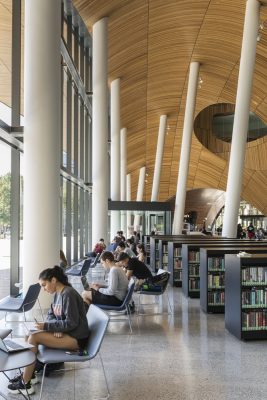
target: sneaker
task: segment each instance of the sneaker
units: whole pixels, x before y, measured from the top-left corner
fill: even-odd
[[[135,312],[135,303],[133,302],[129,304],[128,309],[130,314],[136,313]],[[127,311],[125,311],[126,316],[127,315]]]
[[[14,377],[10,379],[9,380],[10,383],[15,383],[19,381],[20,380],[22,380],[22,374],[19,374]],[[30,381],[32,385],[36,385],[35,384],[39,383],[39,380],[35,373],[34,372]]]
[[[27,384],[23,383],[22,379],[20,378],[17,382],[11,383],[8,386],[8,390],[10,393],[17,394],[22,394],[25,396],[27,396],[29,394],[34,394],[35,392],[30,380]]]
[[[42,374],[43,368],[44,368],[44,364],[42,363],[38,360],[36,360],[35,367],[35,374]]]
[[[60,363],[47,364],[46,371],[45,370],[45,375],[47,378],[50,374],[52,372],[64,369],[65,365],[64,362],[58,362]]]

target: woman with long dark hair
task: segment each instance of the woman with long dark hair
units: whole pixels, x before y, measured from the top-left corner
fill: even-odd
[[[39,276],[39,282],[43,289],[50,294],[54,294],[54,299],[45,322],[37,322],[35,327],[39,330],[31,334],[27,341],[34,346],[31,350],[37,354],[39,344],[52,348],[59,349],[64,349],[72,351],[80,350],[85,348],[88,340],[89,332],[84,303],[82,298],[79,294],[70,284],[67,277],[64,272],[58,265],[54,267],[46,269],[41,272]],[[12,379],[8,387],[10,392],[16,394],[20,393],[27,394],[26,387],[29,394],[35,393],[31,380],[34,376],[35,363],[24,368],[23,375]]]

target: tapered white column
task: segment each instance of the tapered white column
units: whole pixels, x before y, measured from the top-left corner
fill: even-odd
[[[121,201],[126,201],[126,186],[127,164],[127,129],[122,127],[121,132],[120,139],[121,143],[120,150],[121,155],[120,160],[121,161],[120,165],[120,169],[121,173],[120,172],[121,181],[120,179],[121,193]],[[121,214],[121,231],[122,229],[125,235],[127,234],[127,222],[126,211],[122,209]]]
[[[93,183],[92,198],[92,241],[94,245],[100,238],[104,238],[107,242],[108,224],[108,87],[107,83],[108,73],[108,59],[107,36],[107,18],[103,18],[93,25],[93,59],[92,78],[93,92],[92,109],[93,107],[92,116],[92,179]]]
[[[111,164],[110,175],[110,186],[111,184],[110,192],[112,201],[120,201],[120,80],[119,78],[112,81],[111,84],[110,117],[111,127],[111,149],[110,160]],[[120,228],[120,211],[116,210],[112,210],[111,213],[110,236],[110,240],[112,240]]]
[[[232,139],[229,167],[226,195],[226,201],[222,235],[231,238],[236,237],[241,190],[243,178],[243,173],[247,136],[251,96],[256,53],[256,47],[259,24],[260,2],[256,0],[247,0],[242,44],[239,73],[234,121]]]
[[[175,209],[173,225],[173,234],[181,234],[183,226],[184,212],[186,195],[187,181],[190,157],[190,153],[193,129],[194,118],[196,99],[198,82],[199,66],[199,62],[191,62],[189,75],[187,95],[185,112],[182,141],[180,157],[179,170],[177,186],[175,205]]]
[[[143,196],[145,183],[146,167],[142,167],[141,169],[140,167],[137,194],[136,201],[141,201],[143,200]],[[135,213],[134,222],[134,230],[139,231],[140,229],[140,221],[141,215],[137,213]]]
[[[24,69],[24,96],[25,114],[24,137],[24,211],[23,244],[24,248],[23,255],[23,289],[25,293],[29,285],[37,282],[39,274],[44,268],[51,267],[59,263],[60,237],[60,144],[61,122],[61,55],[60,51],[61,29],[61,0],[25,0]],[[44,306],[51,302],[49,296],[41,297],[41,301]]]
[[[159,130],[158,135],[157,148],[155,162],[153,181],[152,188],[151,201],[157,201],[158,197],[160,181],[163,154],[164,148],[165,134],[166,130],[167,116],[165,115],[161,115],[160,118]]]
[[[127,202],[130,202],[131,200],[131,174],[127,174],[126,179],[126,198]],[[129,237],[131,233],[132,221],[132,213],[131,211],[127,211],[127,236]]]

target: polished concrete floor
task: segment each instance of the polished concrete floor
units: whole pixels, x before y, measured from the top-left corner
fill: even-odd
[[[101,350],[111,394],[111,399],[118,400],[235,400],[260,400],[267,399],[267,341],[241,342],[224,329],[224,315],[206,315],[200,309],[198,299],[186,299],[178,288],[170,289],[168,294],[175,314],[167,315],[168,305],[165,297],[163,304],[159,303],[159,311],[165,311],[162,315],[137,317],[133,314],[133,335],[129,334],[129,327],[126,320],[120,323],[111,322]],[[90,365],[89,369],[54,374],[46,378],[43,399],[72,400],[101,398],[105,395],[105,384],[98,356]],[[157,310],[158,305],[152,305],[141,310],[148,314]],[[0,377],[1,391],[6,392],[6,378]],[[40,385],[36,384],[36,394],[32,398],[37,399]],[[8,394],[10,399],[16,396]]]

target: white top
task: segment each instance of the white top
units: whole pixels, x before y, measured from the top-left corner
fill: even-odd
[[[108,287],[106,288],[100,288],[99,291],[100,292],[106,295],[113,296],[117,297],[120,300],[124,300],[125,297],[128,289],[128,286],[129,282],[127,277],[124,271],[121,267],[113,266],[110,270],[108,277]]]
[[[128,247],[126,247],[124,251],[122,252],[124,252],[131,258],[136,257],[136,254]]]

